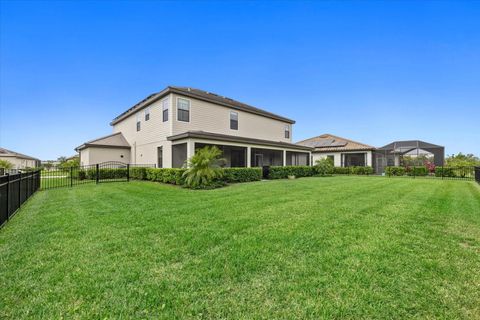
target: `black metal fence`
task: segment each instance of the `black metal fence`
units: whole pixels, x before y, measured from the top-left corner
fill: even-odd
[[[118,182],[129,181],[132,167],[155,167],[155,165],[141,164],[126,164],[119,162],[106,162],[100,164],[85,166],[63,168],[59,168],[51,170],[45,170],[41,171],[41,189],[49,189],[65,187],[71,187],[85,184],[109,182]]]
[[[480,181],[477,176],[479,167],[471,166],[437,166],[431,169],[426,167],[421,166],[417,167],[385,167],[385,175],[391,177],[400,177],[423,178],[432,178],[446,180],[475,180]]]
[[[40,170],[34,171],[23,173],[0,175],[0,226],[2,226],[8,219],[14,215],[24,202],[36,192],[40,187]]]
[[[480,182],[480,166],[476,166],[475,169],[475,179],[479,184]]]

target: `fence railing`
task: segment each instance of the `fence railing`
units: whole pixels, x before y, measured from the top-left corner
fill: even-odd
[[[419,166],[417,167],[385,167],[385,175],[392,177],[400,177],[423,178],[433,178],[447,180],[475,180],[480,181],[476,177],[476,173],[479,167],[471,166],[436,166],[435,168],[429,169],[426,167]]]
[[[137,167],[155,167],[155,165],[145,164],[126,164],[119,162],[108,162],[94,165],[62,168],[41,171],[41,189],[51,189],[65,187],[71,187],[86,184],[108,182],[116,182],[129,181],[131,169]]]
[[[25,201],[35,193],[40,187],[40,170],[34,171],[23,173],[0,175],[0,227],[13,216]]]

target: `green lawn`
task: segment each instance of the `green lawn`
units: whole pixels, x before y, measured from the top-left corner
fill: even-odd
[[[146,182],[95,184],[38,192],[0,232],[0,318],[90,318],[100,319],[139,318],[228,318],[232,319],[359,318],[423,318],[465,319],[480,318],[480,188],[475,182],[401,179],[374,177],[332,177],[259,182],[234,185],[221,189],[205,191],[193,191],[168,185]]]

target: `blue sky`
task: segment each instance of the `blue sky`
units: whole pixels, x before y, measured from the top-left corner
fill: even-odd
[[[344,2],[132,2],[39,2],[1,1],[0,16],[0,146],[44,159],[74,154],[74,148],[83,142],[112,132],[109,121],[151,93],[159,91],[168,85],[190,86],[221,94],[297,120],[292,134],[295,141],[325,133],[332,133],[379,147],[395,140],[418,139],[444,145],[448,154],[460,152],[480,154],[480,2]]]

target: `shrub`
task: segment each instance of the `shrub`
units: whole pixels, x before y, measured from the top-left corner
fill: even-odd
[[[182,168],[145,168],[145,179],[147,180],[159,182],[171,184],[182,185],[184,184],[184,178],[182,177],[186,170]]]
[[[424,176],[428,175],[428,170],[427,168],[422,166],[423,167],[410,167],[406,168],[406,174],[409,176]]]
[[[269,173],[268,178],[271,179],[285,179],[289,176],[302,177],[306,177],[313,176],[317,173],[315,167],[309,166],[284,166],[286,167],[278,166],[272,166]]]
[[[438,177],[456,177],[456,175],[453,167],[436,167],[435,170],[435,176]]]
[[[146,178],[146,167],[130,167],[130,178],[132,179],[141,180],[145,180]]]
[[[0,159],[0,168],[8,169],[12,169],[13,168],[13,164],[10,162],[6,160]]]
[[[221,169],[221,164],[225,160],[221,159],[222,151],[215,146],[207,146],[196,151],[196,153],[189,159],[187,168],[183,175],[185,179],[185,185],[190,188],[204,188],[216,184],[219,180],[220,182],[224,172]]]
[[[324,159],[317,160],[315,165],[315,169],[317,174],[323,176],[328,175],[333,173],[334,169],[333,163],[332,163],[331,159],[326,158],[322,158]]]
[[[100,168],[98,172],[98,175],[99,179],[113,179],[126,178],[127,176],[127,169],[125,168]],[[80,175],[80,171],[84,171],[86,173],[85,174],[84,178],[92,180],[96,180],[97,172],[96,168],[90,168],[85,171],[80,169],[79,173]]]
[[[401,176],[405,175],[406,171],[404,167],[394,166],[388,166],[386,167],[385,168],[385,174],[389,176]]]
[[[227,183],[234,183],[243,182],[258,181],[262,179],[262,168],[223,168],[223,180]]]
[[[356,167],[351,167],[351,172],[352,174],[361,175],[368,175],[373,174],[373,168],[368,166],[354,166]]]
[[[336,174],[351,174],[351,167],[334,167],[333,169],[333,173]]]

